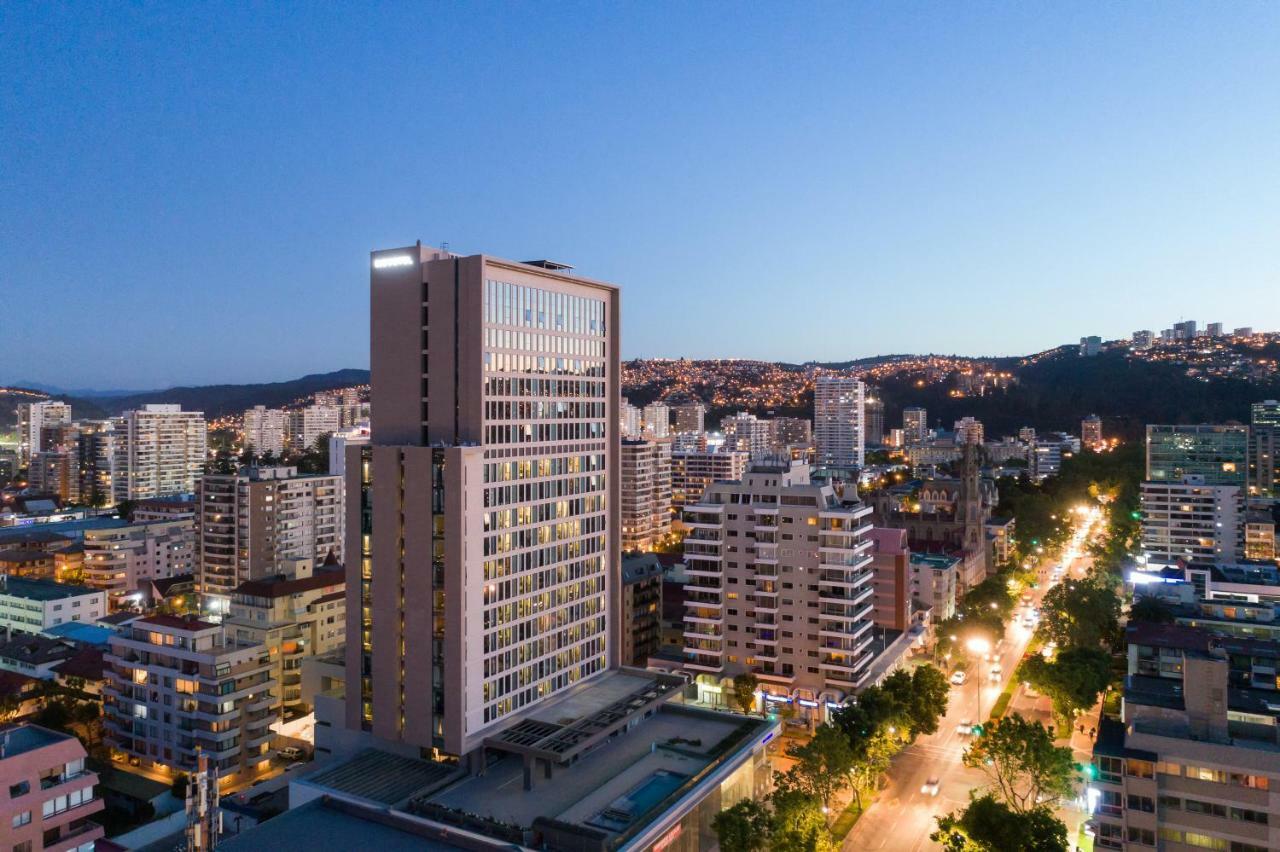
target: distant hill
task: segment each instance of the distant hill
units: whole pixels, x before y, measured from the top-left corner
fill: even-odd
[[[309,375],[285,382],[235,385],[231,384],[172,388],[166,390],[129,395],[96,398],[92,401],[112,415],[150,403],[180,404],[184,409],[203,411],[208,419],[241,412],[255,405],[278,407],[319,391],[368,383],[370,374],[367,369],[343,369],[327,373]]]
[[[75,418],[97,419],[113,416],[149,403],[180,404],[184,409],[203,411],[208,419],[241,412],[255,405],[277,407],[320,391],[369,383],[369,371],[365,369],[342,369],[330,373],[314,374],[283,382],[235,385],[230,384],[172,388],[164,390],[118,394],[94,391],[92,396],[53,393],[51,398],[70,402]],[[19,400],[12,396],[0,396],[0,425],[16,423],[16,405]]]

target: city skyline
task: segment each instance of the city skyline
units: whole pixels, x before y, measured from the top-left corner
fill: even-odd
[[[1157,18],[1136,7],[1072,9],[827,7],[804,14],[718,16],[711,7],[666,8],[659,27],[650,9],[478,9],[338,11],[308,18],[274,10],[119,10],[5,8],[0,67],[7,79],[0,143],[15,153],[5,170],[0,271],[14,305],[52,299],[70,304],[53,336],[31,324],[14,327],[2,379],[78,388],[138,388],[280,379],[364,364],[369,339],[346,320],[365,313],[368,251],[420,237],[464,254],[485,248],[508,257],[553,257],[588,277],[621,282],[626,310],[622,357],[736,357],[791,361],[848,359],[900,351],[1021,356],[1096,334],[1113,339],[1184,316],[1275,329],[1276,211],[1267,192],[1279,166],[1266,147],[1277,129],[1279,10],[1259,5],[1221,11],[1182,4]],[[776,324],[779,311],[849,317],[826,332],[807,323]],[[916,321],[921,304],[945,305],[950,322],[925,328]],[[77,344],[106,326],[120,343],[86,354]],[[437,50],[417,51],[410,34],[429,33]],[[1242,307],[1220,304],[1226,287]]]

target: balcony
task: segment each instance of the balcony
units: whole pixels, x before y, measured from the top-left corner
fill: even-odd
[[[766,669],[762,667],[755,667],[751,670],[760,680],[788,684],[793,683],[795,679],[795,673],[790,674]]]
[[[699,609],[692,612],[686,611],[685,618],[686,623],[718,626],[724,624],[724,617],[722,613],[713,611]]]

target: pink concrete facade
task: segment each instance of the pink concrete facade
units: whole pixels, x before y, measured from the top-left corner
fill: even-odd
[[[86,751],[77,738],[33,725],[15,725],[0,730],[0,838],[4,839],[3,849],[47,850],[54,852],[73,850],[92,850],[94,842],[104,836],[103,827],[87,818],[103,810],[104,804],[93,792],[99,776],[85,768]]]

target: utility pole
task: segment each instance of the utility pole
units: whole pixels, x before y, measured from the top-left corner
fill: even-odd
[[[186,800],[187,825],[186,830],[187,852],[209,852],[215,849],[222,829],[216,766],[211,769],[208,757],[197,746],[197,771],[188,780]]]

